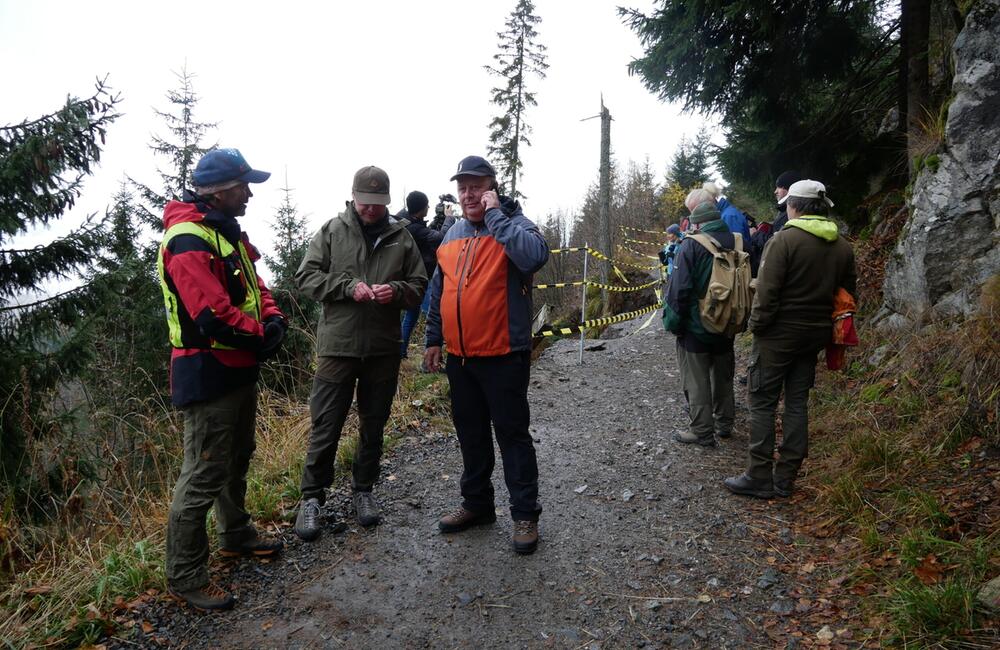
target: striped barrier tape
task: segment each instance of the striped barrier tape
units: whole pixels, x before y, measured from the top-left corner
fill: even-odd
[[[614,285],[609,285],[587,280],[589,281],[579,281],[532,285],[536,289],[543,289],[572,287],[586,285],[603,289],[614,292],[632,292],[641,290],[652,287],[659,284],[661,280],[656,280],[645,284],[625,287]]]
[[[609,262],[613,271],[625,284],[629,284],[629,281],[623,273],[617,267],[615,261],[595,249],[588,247],[567,247],[569,248],[550,249],[550,254],[560,254],[584,251],[591,256],[597,259]]]
[[[645,258],[657,260],[659,259],[658,255],[650,255],[639,252],[620,244],[619,243],[618,248],[623,251],[630,254],[635,257],[641,258]]]
[[[634,311],[624,313],[609,317],[587,321],[578,326],[569,328],[562,328],[539,331],[535,336],[545,336],[568,335],[580,332],[584,330],[630,320],[636,317],[655,311],[660,308],[661,304],[656,303]]]
[[[623,241],[631,243],[648,245],[655,246],[661,248],[666,244],[656,242],[636,239],[625,237]]]
[[[629,231],[647,234],[652,234],[662,236],[664,233],[664,231],[658,231],[646,230],[623,225],[619,228],[624,231]]]

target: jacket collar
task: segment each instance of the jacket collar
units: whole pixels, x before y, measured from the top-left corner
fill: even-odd
[[[832,221],[825,217],[814,215],[804,215],[796,219],[789,219],[785,226],[786,229],[792,227],[800,229],[826,241],[832,242],[837,240],[839,236],[839,230],[836,224]]]

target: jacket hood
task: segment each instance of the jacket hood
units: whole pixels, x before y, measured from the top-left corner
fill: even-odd
[[[188,222],[199,222],[204,221],[208,206],[195,202],[188,202],[175,200],[171,200],[166,204],[163,214],[163,224],[165,230],[179,223]]]
[[[837,240],[839,236],[839,230],[836,224],[832,221],[825,217],[813,215],[805,215],[795,219],[789,219],[785,226],[786,228],[793,227],[798,228],[815,236],[826,241],[832,242]]]
[[[500,207],[506,216],[510,217],[521,212],[522,211],[518,201],[508,196],[499,196],[500,203]]]

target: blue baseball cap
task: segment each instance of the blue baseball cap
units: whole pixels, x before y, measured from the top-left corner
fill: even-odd
[[[232,148],[224,148],[210,151],[200,159],[192,175],[195,186],[202,187],[208,187],[232,181],[239,181],[249,183],[262,183],[270,177],[270,173],[252,169],[238,149]]]
[[[472,155],[464,158],[459,162],[457,170],[450,180],[453,181],[463,175],[495,178],[497,174],[494,168],[486,159],[479,156]]]

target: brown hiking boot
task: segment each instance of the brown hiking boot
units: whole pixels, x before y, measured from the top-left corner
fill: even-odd
[[[484,513],[475,513],[461,507],[454,512],[441,517],[438,524],[440,532],[445,533],[453,533],[463,531],[473,526],[491,524],[496,521],[496,516],[495,512],[491,510]]]
[[[248,556],[260,558],[267,558],[275,556],[283,550],[284,546],[283,542],[277,539],[262,537],[258,536],[241,544],[237,547],[224,547],[220,548],[220,555],[231,558],[233,557]]]
[[[211,582],[199,588],[181,592],[170,589],[171,595],[200,611],[219,611],[232,609],[236,599],[230,594],[215,584]]]
[[[518,520],[514,521],[513,545],[515,552],[519,554],[530,554],[534,552],[537,546],[539,537],[538,532],[538,525],[536,521]]]

